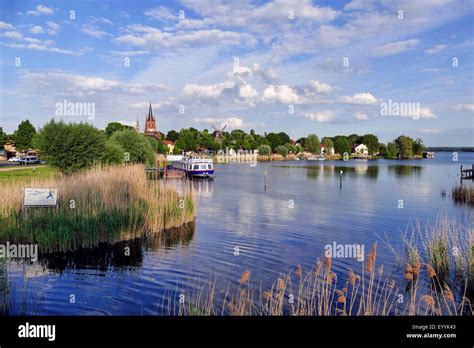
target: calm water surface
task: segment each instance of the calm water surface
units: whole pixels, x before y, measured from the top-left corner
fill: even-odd
[[[199,181],[192,185],[197,198],[197,217],[195,225],[153,240],[135,240],[77,255],[58,255],[29,265],[10,262],[3,266],[3,286],[8,283],[7,299],[12,314],[81,315],[151,315],[160,313],[170,293],[178,289],[192,289],[204,281],[216,279],[218,291],[237,283],[242,272],[249,270],[253,281],[268,288],[281,272],[288,272],[299,264],[308,271],[324,253],[324,245],[333,243],[364,244],[367,253],[373,242],[378,241],[377,262],[385,264],[386,270],[396,266],[392,252],[377,237],[385,233],[395,246],[400,244],[400,234],[413,222],[434,223],[439,215],[445,215],[469,226],[473,225],[474,209],[468,206],[454,204],[449,196],[452,187],[459,182],[459,165],[471,166],[474,161],[473,153],[460,153],[458,162],[452,162],[452,153],[437,153],[435,159],[400,161],[337,161],[311,162],[303,161],[260,163],[255,167],[244,164],[228,164],[216,165],[216,178],[212,181]],[[335,271],[344,275],[349,267],[360,271],[361,264],[353,259],[335,258],[333,262]],[[131,247],[132,257],[122,257],[125,245]],[[267,171],[267,188],[264,192],[264,175]],[[342,189],[338,177],[343,170]],[[75,297],[75,304],[69,302],[72,293]],[[180,190],[189,190],[189,187],[176,187]],[[239,250],[239,256],[234,255],[236,246]],[[402,199],[403,209],[398,208]]]

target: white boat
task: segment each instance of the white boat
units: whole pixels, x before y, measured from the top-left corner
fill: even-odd
[[[312,156],[307,158],[308,161],[324,161],[325,159],[326,158],[322,155],[318,155],[320,156]]]
[[[172,168],[184,171],[188,177],[199,177],[204,178],[211,177],[214,173],[213,161],[212,159],[197,157],[185,157],[172,163]]]

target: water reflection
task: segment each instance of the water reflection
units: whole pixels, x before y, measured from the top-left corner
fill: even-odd
[[[389,174],[393,174],[397,177],[403,177],[414,176],[418,177],[420,176],[423,169],[423,167],[421,166],[409,165],[389,165],[387,166]]]
[[[103,272],[118,268],[123,268],[132,269],[142,266],[144,256],[143,255],[144,251],[157,251],[160,249],[170,249],[179,246],[188,246],[194,235],[195,227],[195,223],[193,222],[178,228],[170,229],[162,233],[144,238],[138,238],[126,241],[121,241],[113,244],[105,243],[100,243],[98,247],[89,249],[81,249],[64,253],[53,253],[41,255],[39,259],[39,264],[45,269],[55,272],[61,273],[70,269],[91,269]],[[27,272],[31,273],[36,270],[27,265]]]

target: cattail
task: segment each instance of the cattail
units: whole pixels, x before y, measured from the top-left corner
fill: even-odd
[[[351,270],[349,270],[349,273],[348,280],[351,285],[354,285],[356,280],[356,276],[355,273]]]
[[[418,276],[420,269],[420,263],[418,259],[417,259],[414,266],[413,267],[413,274],[416,276]]]
[[[279,290],[283,290],[285,287],[285,283],[283,279],[279,278],[278,277],[277,284],[277,289]]]
[[[325,256],[325,265],[327,269],[330,269],[331,265],[331,258],[327,256]]]
[[[413,267],[409,264],[407,264],[406,268],[406,272],[409,273],[413,273]]]
[[[433,297],[429,295],[425,295],[421,297],[422,301],[424,301],[426,305],[430,306],[434,306],[435,302]]]
[[[336,278],[336,274],[334,272],[330,272],[327,276],[327,282],[330,284],[332,284],[334,278]]]
[[[390,279],[387,284],[387,287],[390,292],[395,286],[395,280],[391,279]]]
[[[295,273],[298,278],[301,278],[302,276],[302,269],[300,264],[299,263]]]
[[[250,279],[250,272],[248,271],[244,271],[246,272],[243,272],[240,278],[240,284],[243,284],[249,281]]]
[[[368,255],[366,263],[366,268],[367,272],[372,273],[374,270],[376,255],[376,243],[374,243],[371,251]]]
[[[445,297],[447,301],[451,301],[454,302],[454,297],[452,292],[447,284],[445,282],[443,292]]]
[[[271,300],[273,297],[272,293],[270,291],[266,291],[263,293],[263,297],[267,300]]]
[[[436,275],[436,273],[432,266],[427,263],[424,264],[430,278],[434,278]]]
[[[346,303],[346,298],[343,291],[339,290],[335,290],[335,291],[338,296],[336,301],[339,303]]]
[[[314,275],[318,275],[321,269],[322,263],[319,259],[318,257],[316,264],[316,267],[314,273]]]
[[[405,279],[408,281],[413,281],[413,274],[408,272],[405,274]]]

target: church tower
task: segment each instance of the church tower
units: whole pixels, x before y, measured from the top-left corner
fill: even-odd
[[[145,135],[152,136],[156,137],[158,133],[157,134],[156,127],[156,122],[155,118],[153,114],[151,102],[150,102],[149,106],[149,110],[147,116],[146,115],[145,128]]]

